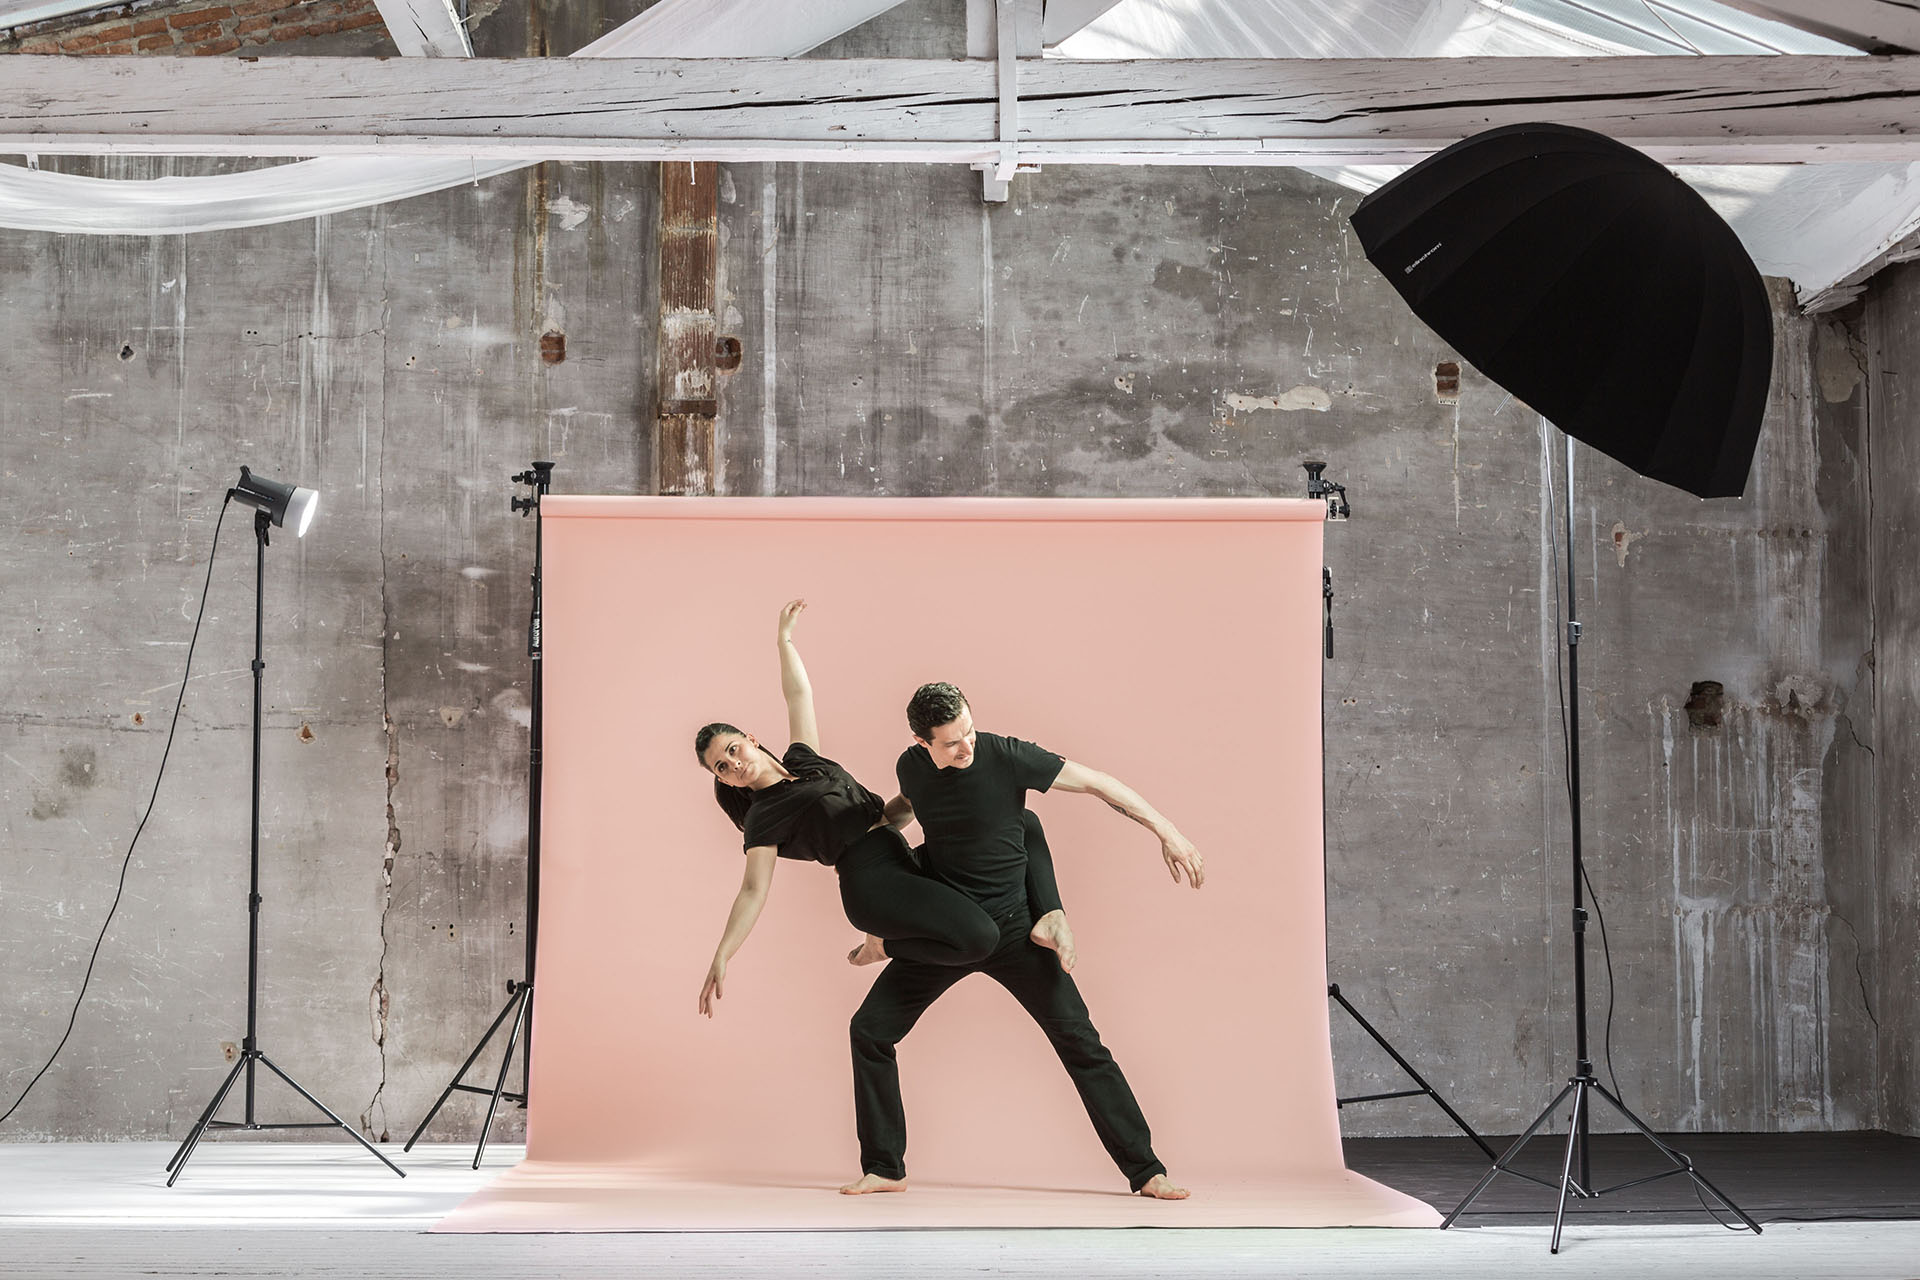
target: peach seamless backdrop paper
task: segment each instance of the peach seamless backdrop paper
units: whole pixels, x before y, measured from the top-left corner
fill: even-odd
[[[777,611],[792,596],[810,602],[795,634],[815,690],[822,749],[879,794],[892,795],[908,695],[923,680],[950,679],[967,692],[980,729],[1028,739],[1131,784],[1203,850],[1208,880],[1199,892],[1171,880],[1152,835],[1088,795],[1035,794],[1081,954],[1075,980],[1149,1119],[1158,1153],[1177,1179],[1196,1188],[1270,1177],[1365,1183],[1343,1170],[1325,990],[1320,715],[1321,503],[1277,500],[710,499],[549,497],[545,500],[545,758],[541,894],[528,1167],[608,1166],[691,1184],[829,1188],[858,1174],[846,1025],[878,970],[845,962],[858,935],[844,918],[831,868],[781,860],[762,920],[732,963],[716,1017],[698,1017],[695,998],[741,877],[741,847],[691,749],[697,726],[730,720],[780,752],[788,743],[775,646]],[[900,1047],[910,1178],[921,1184],[1126,1191],[1040,1031],[999,986],[976,974],[939,999]],[[1432,1221],[1424,1207],[1388,1192],[1403,1222]]]

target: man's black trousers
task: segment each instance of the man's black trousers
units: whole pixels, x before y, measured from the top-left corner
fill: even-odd
[[[988,957],[971,965],[932,965],[895,958],[881,973],[850,1023],[856,1117],[863,1172],[894,1179],[905,1178],[906,1125],[895,1048],[937,998],[969,973],[984,973],[1004,987],[1039,1024],[1075,1084],[1099,1138],[1134,1191],[1165,1170],[1152,1151],[1148,1125],[1121,1070],[1101,1041],[1073,980],[1059,968],[1057,955],[1028,941],[1029,914],[1023,907],[1000,922],[1000,943]]]

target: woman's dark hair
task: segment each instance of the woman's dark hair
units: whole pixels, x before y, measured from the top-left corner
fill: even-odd
[[[716,801],[738,830],[744,831],[747,813],[751,806],[753,793],[750,789],[726,784],[716,778],[713,784]],[[714,722],[703,726],[697,731],[694,745],[697,759],[703,770],[707,769],[704,753],[715,737],[724,734],[745,736],[743,731],[726,722]],[[761,750],[773,755],[762,745]]]
[[[968,705],[965,695],[954,685],[946,682],[935,682],[922,685],[912,696],[907,709],[908,724],[915,738],[923,742],[930,741],[933,729],[955,721]]]

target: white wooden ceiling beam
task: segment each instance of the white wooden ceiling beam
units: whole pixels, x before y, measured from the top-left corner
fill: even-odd
[[[983,198],[990,202],[1006,202],[1010,194],[1010,184],[1018,165],[1018,80],[1017,76],[1019,8],[1015,0],[995,0],[996,27],[995,56],[998,95],[997,110],[999,153],[993,166],[983,169]]]
[[[473,52],[469,36],[451,0],[376,0],[376,5],[400,54],[411,57],[473,57]]]
[[[1920,4],[1912,0],[1721,0],[1732,7],[1871,52],[1920,52]]]
[[[396,154],[618,160],[671,157],[728,160],[1002,163],[995,62],[882,59],[197,59],[17,57],[0,83],[0,153],[83,154],[143,153],[284,156]],[[1619,138],[1668,163],[1794,163],[1920,160],[1920,59],[1771,56],[1706,58],[1110,61],[1024,60],[1020,66],[1019,163],[1323,164],[1408,162],[1493,125],[1542,120],[1585,126]]]
[[[997,58],[1001,48],[1001,9],[1011,6],[1014,12],[1013,52],[1020,57],[1039,57],[1042,53],[1042,36],[1043,0],[967,0],[966,11],[967,33],[967,56],[971,58]]]

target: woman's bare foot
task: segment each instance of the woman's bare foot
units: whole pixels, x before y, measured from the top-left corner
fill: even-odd
[[[866,1174],[856,1181],[839,1187],[841,1195],[861,1195],[875,1193],[904,1191],[907,1185],[905,1179],[894,1180],[871,1174]]]
[[[856,966],[862,966],[880,962],[889,958],[884,948],[884,941],[876,936],[868,934],[862,944],[851,950],[848,954],[849,963]]]
[[[1044,914],[1030,929],[1029,939],[1036,945],[1053,950],[1057,953],[1062,970],[1070,973],[1075,966],[1077,959],[1074,937],[1062,910],[1057,909]]]
[[[1191,1195],[1187,1189],[1174,1185],[1165,1174],[1158,1174],[1151,1179],[1138,1190],[1139,1195],[1162,1200],[1184,1200]]]

